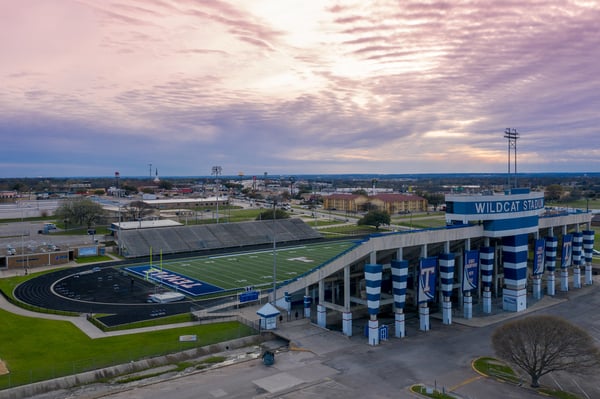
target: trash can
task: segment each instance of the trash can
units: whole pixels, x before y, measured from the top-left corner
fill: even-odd
[[[266,366],[272,366],[274,363],[274,353],[271,351],[265,351],[262,356],[263,362]]]

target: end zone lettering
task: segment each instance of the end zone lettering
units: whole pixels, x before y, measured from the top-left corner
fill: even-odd
[[[126,267],[123,269],[140,277],[169,287],[190,296],[198,296],[223,291],[223,288],[204,282],[195,279],[166,269],[159,269],[153,266],[144,265],[142,266],[136,266]]]
[[[202,283],[188,279],[188,278],[170,272],[162,271],[155,269],[150,269],[148,272],[149,277],[163,282],[167,282],[179,287],[189,289],[194,287],[198,287],[203,285]]]

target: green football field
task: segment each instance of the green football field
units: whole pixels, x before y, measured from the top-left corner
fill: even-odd
[[[326,263],[340,254],[358,244],[354,240],[323,243],[277,248],[274,253],[273,249],[267,249],[251,252],[235,252],[210,256],[183,258],[175,260],[161,261],[160,257],[154,256],[151,265],[154,269],[162,268],[220,288],[224,290],[244,289],[251,286],[257,289],[272,287],[274,264],[276,272],[276,279],[278,284],[295,278]]]

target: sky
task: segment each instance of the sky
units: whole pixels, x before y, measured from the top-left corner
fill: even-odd
[[[117,170],[123,176],[208,176],[219,165],[223,176],[365,173],[374,174],[453,173],[507,173],[509,142],[504,136],[506,128],[517,131],[517,172],[600,172],[600,2],[584,0],[397,1],[211,0],[4,0],[0,2],[0,177],[112,176]],[[514,147],[510,162],[514,172]]]

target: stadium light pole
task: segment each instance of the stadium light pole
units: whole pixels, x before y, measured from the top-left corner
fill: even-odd
[[[122,221],[121,212],[120,190],[119,185],[120,174],[117,170],[115,173],[116,188],[118,205],[118,219],[119,223],[118,228],[118,237],[117,241],[118,247],[118,254],[122,256],[122,252],[121,233],[122,233],[121,228]]]
[[[214,166],[213,165],[211,174],[215,176],[216,178],[215,180],[217,188],[217,194],[216,211],[217,213],[216,218],[216,222],[218,225],[219,221],[219,174],[220,176],[222,170],[221,166]]]
[[[273,201],[273,305],[276,306],[276,292],[277,288],[276,275],[276,241],[275,228],[276,206],[276,198],[274,198]]]
[[[504,138],[508,139],[508,189],[512,188],[511,187],[510,175],[511,173],[511,156],[510,158],[511,151],[511,147],[514,151],[514,187],[517,188],[517,139],[519,138],[519,134],[516,129],[506,128],[504,134]]]

